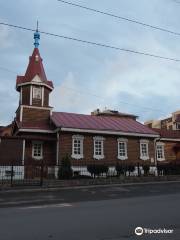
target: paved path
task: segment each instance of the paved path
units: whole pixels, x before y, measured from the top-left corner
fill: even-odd
[[[139,185],[122,187],[118,186],[86,189],[63,190],[50,192],[26,193],[0,193],[0,239],[5,240],[50,240],[107,240],[148,239],[152,240],[167,239],[180,240],[180,183],[169,183],[167,184]],[[173,234],[149,235],[144,235],[139,237],[134,234],[134,229],[138,226],[149,228],[166,228],[175,230]]]

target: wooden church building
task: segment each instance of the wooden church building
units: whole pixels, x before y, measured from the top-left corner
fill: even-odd
[[[37,30],[34,35],[35,46],[24,76],[17,76],[16,85],[16,89],[19,93],[19,104],[14,121],[9,130],[4,134],[3,128],[0,128],[0,164],[12,164],[25,166],[29,164],[38,164],[42,163],[51,167],[51,171],[55,171],[56,167],[60,165],[63,157],[68,154],[71,158],[73,169],[76,171],[79,165],[87,171],[86,166],[91,163],[100,163],[105,164],[113,168],[116,164],[125,161],[128,163],[138,164],[142,165],[147,163],[155,167],[157,160],[162,160],[164,153],[164,149],[159,147],[159,159],[157,159],[156,143],[160,137],[159,133],[138,122],[136,116],[129,114],[120,113],[115,111],[107,110],[103,112],[99,110],[93,112],[89,115],[63,112],[53,112],[53,106],[49,106],[49,101],[50,95],[54,88],[53,82],[48,80],[44,69],[42,60],[39,49],[39,43],[40,35]],[[11,151],[7,150],[11,147]]]

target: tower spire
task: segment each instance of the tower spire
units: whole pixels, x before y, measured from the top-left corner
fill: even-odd
[[[38,30],[38,20],[37,23],[36,32],[34,34],[34,41],[35,39],[34,44],[35,48],[38,48],[39,46],[40,34]]]

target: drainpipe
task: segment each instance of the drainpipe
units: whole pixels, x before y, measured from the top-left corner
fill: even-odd
[[[154,140],[154,144],[155,156],[154,160],[156,169],[157,171],[157,150],[156,145],[157,141],[160,141],[162,139],[160,138],[155,138]]]
[[[58,130],[56,134],[57,136],[56,149],[56,166],[60,165],[59,164],[59,132]]]
[[[25,139],[23,139],[23,146],[22,159],[22,165],[24,165],[25,155]]]

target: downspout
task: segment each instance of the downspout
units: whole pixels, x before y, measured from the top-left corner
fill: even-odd
[[[59,127],[56,131],[56,135],[57,139],[56,144],[56,166],[60,165],[59,164],[59,135],[60,129]]]
[[[23,139],[23,146],[22,159],[22,165],[24,165],[25,155],[25,139]]]
[[[154,148],[155,152],[154,150],[155,154],[155,158],[154,156],[155,161],[154,161],[156,169],[157,171],[157,151],[156,144],[158,140],[159,142],[161,138],[155,138],[154,141]]]

